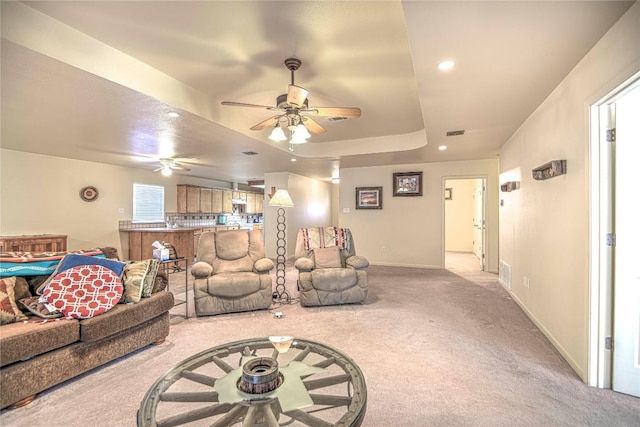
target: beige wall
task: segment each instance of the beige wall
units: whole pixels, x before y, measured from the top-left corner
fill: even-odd
[[[339,220],[340,226],[350,228],[354,237],[357,253],[366,256],[372,264],[432,268],[444,268],[444,186],[446,178],[486,177],[487,181],[487,263],[489,271],[497,272],[498,264],[498,190],[499,168],[497,159],[488,160],[432,163],[341,169]],[[393,197],[392,173],[397,172],[423,171],[423,197]],[[355,187],[383,187],[383,210],[355,210]]]
[[[294,208],[285,208],[286,226],[286,255],[287,259],[293,258],[297,233],[300,228],[331,225],[332,219],[331,211],[332,195],[332,183],[320,181],[292,173],[284,172],[265,174],[265,194],[270,192],[271,187],[278,189],[287,189],[294,204]],[[269,197],[265,195],[264,231],[265,249],[267,257],[276,258],[277,238],[277,208],[268,206]]]
[[[445,201],[445,250],[449,251],[468,252],[473,252],[474,228],[473,221],[475,210],[474,188],[482,183],[480,179],[471,179],[461,180],[457,179],[455,180],[447,180],[445,184],[445,188],[452,188],[453,199]]]
[[[165,186],[165,211],[175,211],[177,207],[177,184],[190,184],[230,188],[231,184],[226,182],[184,177],[175,174],[168,178],[150,171],[1,149],[0,154],[0,235],[42,234],[64,234],[68,236],[68,249],[73,250],[108,246],[117,247],[121,258],[126,258],[128,253],[128,234],[118,232],[118,221],[132,219],[133,182],[161,185]],[[80,189],[87,185],[95,186],[99,191],[99,198],[93,202],[83,202],[79,196]],[[119,213],[119,208],[123,208],[125,213]]]
[[[516,180],[522,182],[519,190],[501,194],[504,204],[500,211],[500,257],[512,267],[512,295],[585,381],[588,372],[589,282],[589,128],[589,107],[640,69],[640,4],[636,3],[584,58],[503,147],[500,158],[501,182]],[[568,174],[544,181],[534,181],[531,175],[532,169],[554,159],[567,159]],[[531,281],[528,289],[523,284],[525,276]]]

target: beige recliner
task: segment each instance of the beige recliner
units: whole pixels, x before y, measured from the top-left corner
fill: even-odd
[[[195,262],[190,270],[194,278],[194,292],[195,308],[197,316],[264,309],[269,308],[272,302],[272,279],[269,273],[274,267],[273,261],[265,257],[265,253],[261,230],[228,230],[230,231],[205,232],[201,234],[198,243]]]
[[[331,305],[351,303],[363,303],[368,294],[367,273],[365,269],[370,265],[365,257],[355,255],[355,247],[350,230],[346,228],[328,227],[316,227],[314,228],[303,228],[298,231],[295,252],[295,267],[298,271],[298,284],[301,305],[306,306]]]

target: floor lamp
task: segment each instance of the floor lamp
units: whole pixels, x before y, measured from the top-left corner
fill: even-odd
[[[295,207],[287,190],[279,189],[275,193],[271,198],[268,204],[271,206],[278,207],[277,228],[277,247],[276,270],[276,292],[278,301],[291,301],[290,295],[286,289],[285,284],[286,280],[286,225],[285,208]]]

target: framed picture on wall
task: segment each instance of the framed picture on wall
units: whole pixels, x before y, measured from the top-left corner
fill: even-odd
[[[423,191],[422,180],[422,172],[403,172],[401,173],[393,173],[393,196],[422,196]]]
[[[356,209],[382,209],[382,187],[356,187]]]

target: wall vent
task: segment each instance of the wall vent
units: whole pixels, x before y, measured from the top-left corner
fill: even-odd
[[[259,153],[252,151],[246,151],[241,153],[244,153],[242,154],[249,155],[256,155]]]
[[[511,266],[504,261],[500,259],[499,264],[498,280],[500,284],[510,290],[511,288],[511,281],[512,275]]]
[[[466,130],[458,130],[454,131],[449,131],[445,134],[448,136],[455,136],[464,135],[465,131]]]

